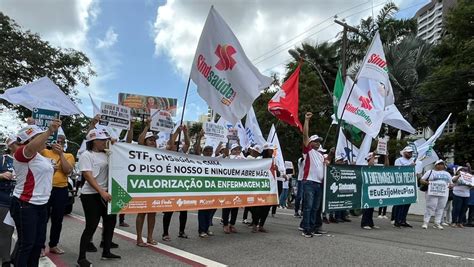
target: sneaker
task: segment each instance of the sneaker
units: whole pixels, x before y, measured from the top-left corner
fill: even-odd
[[[456,223],[452,223],[450,226],[454,228],[458,227],[457,226],[457,224]]]
[[[120,225],[118,226],[123,227],[129,227],[130,225],[125,222],[122,222],[118,224]]]
[[[443,226],[449,226],[449,224],[444,222],[440,224]]]
[[[206,233],[203,232],[199,234],[199,237],[202,238],[207,238],[210,236]]]
[[[322,236],[323,234],[317,231],[310,233],[314,236]]]
[[[372,229],[380,229],[380,227],[378,226],[374,226],[376,225],[372,226]]]
[[[87,245],[86,251],[89,252],[97,252],[98,250],[92,242],[88,242],[90,243]]]
[[[404,227],[413,228],[411,225],[405,222],[406,223],[401,223],[400,226]]]
[[[304,228],[300,227],[298,227],[299,232],[300,231],[304,231]]]
[[[435,229],[443,230],[444,228],[444,227],[438,224],[434,224],[433,227]]]
[[[458,226],[456,227],[460,228],[464,228],[463,224],[460,223],[456,225]]]
[[[101,258],[101,260],[110,260],[121,259],[121,256],[110,253],[106,254],[103,254]]]
[[[313,234],[311,233],[307,233],[303,232],[302,235],[303,236],[306,238],[312,238],[313,236]]]
[[[385,219],[388,219],[388,217],[386,216],[381,216]]]
[[[376,218],[382,219],[384,217],[382,215],[378,215],[378,217]]]
[[[117,243],[111,242],[111,247],[109,248],[114,249],[119,247],[119,245]],[[100,248],[103,248],[104,247],[104,243],[105,242],[101,241],[100,246]],[[97,249],[96,250],[97,252]]]
[[[244,224],[248,224],[246,225],[250,224],[250,221],[246,219],[245,218],[242,222]]]
[[[392,219],[391,224],[394,225],[395,223],[394,219],[393,221]]]
[[[363,229],[367,230],[371,230],[373,229],[369,226],[365,226],[361,228],[363,228]]]
[[[397,223],[394,223],[393,226],[395,228],[399,228],[400,230],[401,226],[401,225]]]
[[[295,218],[300,218],[303,216],[298,212],[297,211],[294,215]]]
[[[92,266],[91,261],[90,263],[87,259],[83,258],[85,259],[81,259],[77,261],[78,266],[81,267],[90,267]]]
[[[425,223],[420,227],[423,229],[427,229],[428,227],[429,226]]]
[[[313,232],[315,233],[312,234],[320,234],[321,235],[329,233],[328,232],[320,229]]]
[[[209,236],[214,236],[214,233],[212,231],[208,231],[207,234]]]
[[[55,247],[53,247],[49,249],[49,252],[54,254],[58,254],[60,255],[65,253],[66,252],[57,246]]]

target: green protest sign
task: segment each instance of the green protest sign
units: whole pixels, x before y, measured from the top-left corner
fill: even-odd
[[[370,208],[382,206],[386,206],[415,203],[417,198],[416,181],[415,171],[413,166],[394,167],[392,166],[367,166],[345,165],[331,165],[327,167],[325,178],[324,206],[326,211],[330,211],[350,209]]]
[[[60,115],[60,112],[56,111],[38,108],[34,108],[33,110],[32,117],[34,120],[36,125],[40,127],[45,130],[49,127],[50,123],[55,119],[59,119]],[[58,131],[57,133],[57,131],[51,135],[48,139],[49,144],[57,140]]]
[[[327,167],[325,183],[325,210],[333,211],[335,210],[356,209],[360,209],[361,189],[360,166],[348,165],[332,165]]]

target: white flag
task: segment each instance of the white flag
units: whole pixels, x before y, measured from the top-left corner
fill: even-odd
[[[240,144],[243,148],[245,150],[249,148],[251,144],[250,143],[247,137],[245,129],[241,122],[238,122],[235,126],[235,127],[237,130],[238,135],[240,143]]]
[[[99,107],[97,105],[92,98],[92,97],[89,93],[89,95],[93,109],[93,115],[94,117],[99,114],[101,113],[101,111]]]
[[[373,139],[371,136],[367,135],[366,134],[361,145],[358,153],[359,153],[356,160],[356,165],[368,165],[366,158],[370,151],[371,146]]]
[[[427,166],[432,163],[437,162],[435,161],[439,160],[439,156],[437,154],[433,149],[430,153],[421,160],[415,161],[416,165],[415,167],[416,173],[422,173],[423,168]],[[413,149],[414,150],[413,154],[413,158],[416,159],[418,156],[418,149],[427,141],[423,138],[421,138],[413,142],[408,143]]]
[[[276,161],[276,164],[278,168],[283,174],[286,169],[285,164],[285,162],[283,156],[282,151],[276,131],[275,127],[272,123],[272,126],[269,133],[267,138],[267,142],[273,144],[276,148],[275,147],[276,153],[275,157]]]
[[[395,128],[414,134],[416,131],[411,125],[408,121],[405,120],[397,108],[394,104],[387,106],[384,111],[383,123],[385,123]]]
[[[257,145],[263,146],[265,142],[265,140],[263,136],[253,108],[252,106],[247,114],[245,125],[245,131],[248,141],[250,145],[255,144],[259,144]]]
[[[417,161],[421,161],[427,157],[430,157],[432,152],[433,152],[432,148],[434,147],[436,140],[440,137],[443,132],[446,125],[449,121],[450,116],[451,118],[451,113],[450,113],[445,121],[440,125],[436,131],[433,136],[432,136],[423,144],[418,147],[417,148],[418,155],[417,157]]]
[[[20,105],[31,110],[38,108],[60,111],[60,115],[73,115],[82,113],[70,98],[53,82],[48,77],[44,77],[25,85],[8,89],[2,94],[0,94],[0,98],[5,100],[12,104]]]
[[[198,45],[191,71],[191,78],[197,86],[199,95],[205,100],[212,109],[234,125],[247,113],[255,99],[259,96],[261,90],[269,86],[272,82],[272,78],[262,75],[246,56],[238,40],[226,23],[212,6],[205,23]]]
[[[367,52],[362,65],[356,77],[357,83],[361,88],[366,88],[361,84],[368,80],[374,81],[371,86],[375,86],[379,92],[378,96],[384,98],[384,106],[394,104],[394,96],[392,87],[389,78],[388,71],[388,67],[382,44],[380,37],[379,32],[377,31]]]
[[[376,97],[378,93],[376,89],[372,88],[368,88],[365,90],[361,89],[356,83],[353,87],[354,83],[350,77],[346,77],[345,88],[338,107],[338,115],[337,117],[358,128],[374,138],[376,138],[380,130],[382,124],[384,107],[380,102],[380,98]],[[352,94],[349,94],[353,85]]]
[[[347,160],[349,162],[351,162],[355,160],[359,154],[359,150],[360,149],[355,146],[349,141],[347,139],[343,132],[342,127],[339,132],[336,149],[336,156],[340,156]]]

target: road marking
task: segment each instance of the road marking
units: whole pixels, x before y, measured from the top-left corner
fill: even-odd
[[[474,258],[469,258],[456,255],[447,254],[434,252],[424,252],[428,254],[441,256],[453,258],[464,260],[474,261]]]
[[[56,267],[56,265],[49,257],[45,256],[46,257],[41,257],[39,260],[39,266],[42,267]]]
[[[160,253],[194,266],[210,266],[223,267],[227,265],[205,258],[173,247],[160,243],[156,245],[149,245],[148,249],[149,248]],[[114,232],[120,236],[130,240],[136,242],[137,237],[136,235],[120,229],[115,228]],[[67,215],[72,218],[80,221],[85,223],[85,218],[81,216],[73,214]],[[102,224],[100,222],[98,226],[102,228]]]

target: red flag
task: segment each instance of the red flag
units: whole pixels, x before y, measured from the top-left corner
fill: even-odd
[[[271,113],[280,120],[285,122],[293,126],[298,127],[302,132],[302,125],[298,117],[298,107],[299,91],[298,87],[299,83],[300,63],[293,73],[283,84],[278,92],[271,99],[268,104],[268,109],[270,113]]]

